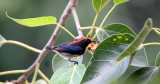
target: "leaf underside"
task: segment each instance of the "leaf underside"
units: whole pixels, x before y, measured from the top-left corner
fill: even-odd
[[[4,41],[6,41],[6,39],[2,36],[0,34],[0,48],[2,46]]]
[[[128,48],[123,51],[119,56],[117,59],[116,57],[116,61],[119,61],[124,58],[130,55],[136,51],[143,42],[150,31],[152,27],[152,20],[150,19],[148,19],[145,24],[143,28],[136,38],[134,40],[128,47]]]
[[[118,35],[114,35],[107,38],[99,44],[94,53],[89,65],[81,82],[81,84],[94,84],[92,83],[99,84],[107,84],[115,80],[123,74],[126,70],[129,64],[130,57],[127,57],[122,60],[118,62],[114,61],[116,57],[118,57],[121,52],[126,48],[127,48],[128,44],[132,42],[134,39],[134,37],[132,35],[128,34],[116,34]]]
[[[151,84],[152,81],[158,78],[156,78],[156,75],[159,75],[156,73],[160,72],[159,68],[160,68],[160,67],[144,67],[144,68],[139,69],[133,73],[128,77],[124,83],[128,84],[126,83],[131,84]],[[152,84],[159,84],[159,82],[155,83]]]
[[[85,70],[85,66],[81,64],[81,65],[67,66],[61,68],[56,71],[53,75],[50,80],[50,84],[79,84],[84,74]]]
[[[65,66],[74,65],[74,63],[72,63],[62,57],[58,54],[57,54],[53,57],[52,62],[52,67],[53,71],[56,71],[60,68]],[[78,64],[81,64],[83,59],[83,57],[82,55],[79,59]],[[76,61],[78,59],[76,58],[71,59]]]

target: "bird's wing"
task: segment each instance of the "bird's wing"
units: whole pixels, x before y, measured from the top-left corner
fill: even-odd
[[[83,49],[81,47],[68,45],[62,46],[64,45],[60,45],[60,46],[54,48],[54,50],[59,51],[57,52],[61,52],[64,53],[62,52],[67,53],[74,54],[78,54],[82,53]]]

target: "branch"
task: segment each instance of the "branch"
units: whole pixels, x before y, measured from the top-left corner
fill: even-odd
[[[35,69],[37,64],[42,62],[46,55],[49,51],[50,50],[45,49],[45,46],[40,53],[38,57],[35,61],[27,70],[21,77],[20,76],[16,82],[16,84],[23,84],[24,80],[26,80]],[[71,7],[75,6],[76,0],[70,0],[63,13],[60,19],[59,24],[63,26],[64,26],[68,17],[71,12]],[[56,39],[59,34],[61,30],[62,29],[58,26],[57,25],[51,37],[46,45],[47,46],[49,46],[50,44],[50,46],[54,44]]]
[[[75,22],[77,29],[78,35],[82,37],[83,37],[83,34],[81,29],[79,28],[81,28],[78,16],[76,10],[77,4],[77,0],[75,0],[75,6],[71,7],[71,9]]]

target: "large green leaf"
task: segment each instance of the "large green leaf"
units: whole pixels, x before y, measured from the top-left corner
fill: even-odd
[[[5,41],[7,40],[0,35],[0,48],[2,46],[4,41]]]
[[[97,13],[101,11],[103,8],[104,6],[105,8],[105,4],[106,5],[111,1],[109,0],[93,0],[93,6],[95,10]]]
[[[71,62],[70,62],[62,57],[58,54],[57,54],[53,57],[52,62],[52,67],[53,71],[56,71],[60,68],[64,66],[67,66],[71,65]],[[83,57],[82,55],[79,59],[78,63],[81,64]],[[71,59],[74,60],[76,60],[76,58]],[[72,64],[73,66],[73,63]]]
[[[103,41],[105,38],[114,34],[122,34],[127,33],[133,35],[135,38],[136,36],[136,35],[134,31],[130,28],[127,26],[123,24],[117,23],[113,23],[115,24],[111,24],[107,25],[101,29],[97,36],[97,37],[99,41]],[[98,30],[100,29],[96,29],[96,33]]]
[[[53,75],[50,80],[50,84],[80,84],[80,82],[84,74],[85,70],[85,66],[81,64],[81,65],[67,66],[65,66],[57,70]]]
[[[6,14],[7,16],[7,17],[20,24],[23,25],[30,27],[34,27],[46,25],[52,24],[56,24],[56,18],[51,16],[41,17],[34,18],[20,19],[16,19],[11,17]]]
[[[133,58],[131,65],[140,67],[144,67],[149,66],[146,52],[144,47],[143,47],[139,49],[138,50],[134,56],[134,60]]]
[[[152,20],[150,19],[148,19],[145,24],[143,28],[136,38],[134,40],[130,45],[131,46],[127,46],[129,47],[123,51],[116,60],[117,61],[119,61],[124,58],[128,56],[129,55],[130,55],[138,49],[139,47],[143,42],[150,31],[151,31],[152,27]]]
[[[160,66],[160,51],[157,56],[155,64],[156,66]]]
[[[145,67],[140,69],[139,69],[133,73],[128,77],[124,83],[127,84],[151,84],[151,82],[154,78],[155,80],[155,76],[159,70],[159,67]]]
[[[113,0],[113,2],[117,5],[128,1],[130,0]]]
[[[95,51],[87,69],[83,78],[81,84],[107,84],[115,80],[123,74],[126,70],[129,64],[130,57],[125,58],[122,60],[118,62],[114,61],[115,58],[118,57],[121,52],[133,41],[134,37],[129,34],[117,34],[119,35],[114,35],[107,38],[99,44]]]

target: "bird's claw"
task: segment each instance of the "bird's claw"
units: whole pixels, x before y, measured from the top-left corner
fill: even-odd
[[[78,62],[74,62],[74,65],[78,65]]]

